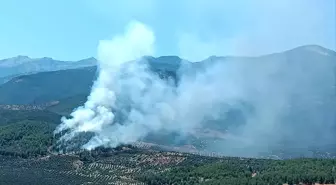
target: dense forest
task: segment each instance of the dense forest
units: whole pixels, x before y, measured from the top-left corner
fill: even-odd
[[[200,164],[184,161],[185,164],[160,174],[144,174],[139,178],[149,184],[192,184],[217,185],[228,184],[232,185],[263,184],[281,184],[285,183],[292,184],[297,184],[301,183],[310,184],[314,183],[327,184],[334,184],[336,181],[336,160],[318,159],[298,159],[281,161],[283,160],[266,160],[234,158],[227,158],[215,162]]]
[[[317,183],[333,184],[336,180],[336,159],[315,159],[303,158],[288,160],[280,160],[245,158],[235,157],[209,157],[183,153],[158,151],[158,149],[146,149],[138,148],[132,145],[124,145],[113,149],[109,148],[100,147],[92,151],[83,151],[70,155],[59,154],[50,152],[52,148],[57,140],[53,135],[53,131],[59,122],[60,118],[58,114],[48,111],[39,110],[27,111],[22,111],[0,110],[0,156],[4,156],[11,157],[0,162],[0,178],[8,179],[8,177],[17,173],[21,173],[26,176],[22,165],[26,163],[26,169],[30,169],[31,165],[27,162],[35,161],[37,173],[26,179],[34,178],[38,178],[37,174],[46,174],[50,179],[62,177],[64,166],[72,166],[78,163],[82,164],[82,167],[73,171],[72,167],[67,167],[69,176],[64,180],[64,184],[76,184],[80,182],[88,181],[93,178],[92,174],[97,174],[95,176],[97,184],[106,184],[113,179],[117,182],[131,182],[137,184],[147,184],[151,185],[168,184],[202,184],[206,185],[215,184],[228,184],[232,185],[237,184],[281,184],[285,183],[292,184],[304,183],[308,184]],[[42,163],[41,159],[46,157],[52,157],[52,161],[49,160]],[[127,180],[118,178],[116,176],[121,176],[127,176]],[[99,179],[102,175],[106,175],[105,179]],[[50,165],[54,166],[52,171],[50,171]],[[63,156],[62,161],[58,156]],[[16,167],[9,164],[17,164]],[[9,159],[13,163],[8,163]]]
[[[17,156],[25,158],[31,157],[42,156],[47,154],[48,147],[52,146],[55,141],[54,137],[53,132],[59,122],[60,116],[51,112],[45,111],[20,111],[0,110],[0,154],[3,155]]]

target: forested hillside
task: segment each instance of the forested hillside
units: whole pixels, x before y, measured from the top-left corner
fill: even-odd
[[[59,122],[61,116],[48,111],[24,111],[2,110],[0,119],[0,184],[20,184],[29,182],[35,184],[78,184],[90,182],[94,184],[122,183],[147,184],[232,184],[276,184],[304,182],[309,183],[316,182],[333,184],[336,176],[336,159],[308,159],[278,160],[232,157],[209,157],[176,152],[160,152],[160,147],[150,147],[139,145],[125,145],[113,149],[100,147],[92,151],[79,151],[72,155],[57,154],[55,144],[57,140],[53,135],[53,131]]]
[[[301,183],[310,184],[318,183],[323,184],[335,184],[335,180],[336,176],[335,172],[336,160],[318,159],[301,159],[281,161],[258,159],[222,157],[224,158],[215,158],[172,152],[162,152],[134,149],[124,147],[121,149],[107,152],[98,152],[98,157],[94,152],[78,155],[63,155],[24,159],[5,156],[0,156],[0,183],[7,184],[83,184],[87,183],[97,185],[111,184],[160,185],[168,184],[171,185],[176,184],[191,185],[195,184],[218,185],[226,184],[235,185],[242,185],[293,184]]]
[[[52,146],[56,140],[55,139],[53,133],[54,130],[58,124],[60,119],[60,116],[54,113],[47,111],[27,111],[21,110],[17,111],[7,110],[0,110],[0,154],[2,155],[19,156],[25,158],[37,156],[43,156],[47,154],[48,147]]]
[[[87,68],[75,69],[50,72],[46,72],[30,75],[17,77],[6,83],[0,86],[0,104],[40,104],[53,101],[58,100],[69,97],[75,95],[89,92],[93,82],[96,71],[96,67],[91,67]]]

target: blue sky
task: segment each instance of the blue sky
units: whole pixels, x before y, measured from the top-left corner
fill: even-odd
[[[172,0],[168,1],[160,0],[85,0],[6,0],[0,2],[0,58],[6,58],[18,55],[27,55],[31,57],[50,57],[62,60],[77,60],[88,57],[95,56],[99,40],[110,38],[123,31],[128,22],[135,19],[148,25],[154,30],[156,39],[156,55],[178,55],[191,60],[200,60],[211,55],[258,55],[280,51],[306,44],[317,44],[335,50],[336,46],[336,29],[335,0],[238,0],[234,1],[216,0]]]

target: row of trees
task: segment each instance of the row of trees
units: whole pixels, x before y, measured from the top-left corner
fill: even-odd
[[[138,178],[142,181],[152,185],[167,184],[183,185],[184,184],[202,184],[206,185],[219,184],[241,185],[256,184],[285,184],[283,183],[294,184],[304,183],[309,184],[317,183],[324,184],[332,184],[336,183],[336,160],[330,159],[301,159],[280,161],[274,160],[244,159],[232,158],[230,159],[226,159],[219,162],[206,162],[202,164],[195,165],[195,163],[189,160],[179,167],[175,167],[168,171],[160,174],[141,174]]]

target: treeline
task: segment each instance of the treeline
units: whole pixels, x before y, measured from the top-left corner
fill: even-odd
[[[0,125],[4,125],[13,124],[20,121],[28,121],[26,120],[33,121],[40,121],[57,124],[60,122],[61,116],[52,112],[43,110],[42,111],[38,110],[0,110]]]
[[[83,150],[79,152],[78,153],[78,157],[79,155],[81,161],[90,162],[92,162],[102,158],[114,156],[119,155],[125,155],[141,153],[141,154],[148,153],[151,151],[146,151],[135,147],[129,144],[124,144],[126,145],[120,145],[114,148],[112,148],[98,147],[93,150],[89,151],[87,150]]]
[[[336,160],[328,159],[306,159],[284,160],[285,161],[277,160],[242,159],[238,158],[232,158],[228,159],[224,159],[219,162],[207,162],[202,164],[188,160],[182,165],[165,172],[156,174],[141,174],[139,177],[140,180],[150,185],[171,184],[178,185],[200,184],[207,185],[220,185],[225,184],[236,185],[263,185],[272,184],[272,185],[288,183],[289,184],[297,184],[301,183],[310,184],[316,183],[325,184],[332,184],[336,183]]]
[[[53,132],[59,121],[61,117],[56,114],[50,112],[44,111],[3,111],[3,109],[0,113],[0,155],[15,156],[26,158],[30,157],[41,156],[48,154],[48,149],[55,141],[53,134]]]
[[[54,141],[53,134],[54,125],[45,122],[35,121],[23,121],[19,122],[0,127],[0,155],[6,155],[17,156],[25,158],[29,157],[36,156],[46,155],[49,146],[51,146]]]

